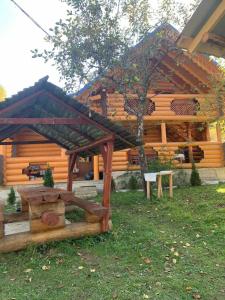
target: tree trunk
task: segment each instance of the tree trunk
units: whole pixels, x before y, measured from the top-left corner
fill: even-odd
[[[140,164],[141,177],[142,177],[143,188],[146,195],[146,186],[144,177],[144,173],[148,172],[147,171],[147,164],[144,147],[144,122],[143,115],[139,116],[137,116],[137,133],[138,141],[142,143],[142,145],[138,147]]]

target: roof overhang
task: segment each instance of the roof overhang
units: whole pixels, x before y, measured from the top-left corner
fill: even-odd
[[[177,43],[179,47],[186,49],[191,53],[196,52],[200,52],[209,55],[225,58],[225,0],[203,0],[200,4],[195,12],[185,27]]]

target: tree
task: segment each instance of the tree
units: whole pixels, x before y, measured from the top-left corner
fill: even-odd
[[[7,201],[8,205],[14,206],[16,202],[16,197],[15,192],[12,186],[10,189],[10,191],[8,195]]]
[[[44,180],[43,185],[47,187],[54,187],[54,180],[52,175],[52,171],[50,167],[49,166],[45,172],[43,179]]]
[[[3,102],[6,97],[6,92],[3,86],[1,84],[0,87],[0,103],[2,100]]]
[[[186,6],[181,4],[180,0],[160,0],[157,8],[154,7],[149,0],[64,0],[70,7],[65,20],[59,20],[53,29],[51,29],[52,33],[47,39],[52,46],[51,50],[44,50],[41,54],[37,49],[33,50],[33,57],[42,57],[46,61],[53,61],[66,85],[66,89],[69,91],[86,83],[98,78],[101,83],[102,88],[113,85],[117,91],[123,95],[125,100],[125,105],[137,118],[137,137],[140,143],[143,144],[144,116],[149,99],[148,92],[153,81],[159,75],[157,67],[164,55],[174,47],[173,39],[167,36],[166,26],[160,26],[161,30],[155,31],[154,37],[149,34],[161,23],[175,19],[179,23],[186,19],[186,12],[192,11]],[[147,170],[147,165],[145,156],[144,147],[140,145],[139,149],[141,170],[142,174]],[[135,110],[130,103],[135,94],[137,104]],[[198,3],[198,0],[192,0],[189,4]],[[179,9],[174,11],[175,5]],[[93,89],[97,88],[92,84]],[[139,47],[134,47],[138,43]]]
[[[191,186],[201,186],[201,181],[199,173],[196,167],[194,162],[192,162],[192,170],[190,180]]]

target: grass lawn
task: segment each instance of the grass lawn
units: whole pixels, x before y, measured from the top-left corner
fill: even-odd
[[[0,256],[0,300],[7,300],[14,299],[18,300],[33,299],[50,300],[91,299],[95,300],[116,299],[158,299],[162,300],[167,299],[225,299],[225,185],[205,186],[197,188],[187,188],[175,190],[175,195],[172,201],[165,197],[161,200],[147,201],[141,192],[114,193],[112,197],[113,215],[113,233],[77,240],[68,240],[37,247],[31,247],[26,250]]]

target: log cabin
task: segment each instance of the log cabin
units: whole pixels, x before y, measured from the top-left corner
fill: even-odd
[[[184,154],[184,160],[180,162],[173,160],[178,168],[191,168],[191,161],[193,157],[198,168],[219,168],[224,167],[224,160],[223,147],[220,127],[216,125],[216,133],[212,134],[209,124],[213,119],[213,113],[203,113],[203,109],[206,98],[214,99],[210,92],[210,77],[219,72],[217,65],[207,57],[199,54],[191,55],[183,50],[179,64],[175,52],[168,53],[161,62],[159,66],[160,78],[156,80],[149,90],[148,95],[149,99],[146,108],[146,114],[144,118],[144,140],[147,159],[153,159],[157,157],[161,159],[174,159],[178,153]],[[67,178],[68,161],[65,153],[65,149],[51,139],[36,128],[34,130],[32,126],[21,126],[20,130],[18,130],[9,137],[8,133],[2,135],[0,149],[1,156],[2,182],[5,185],[38,184],[42,182],[42,177],[46,167],[50,166],[53,172],[55,182],[65,182]],[[134,134],[136,133],[136,118],[129,109],[124,108],[124,98],[112,87],[102,87],[97,80],[88,84],[73,97],[77,100],[88,107],[90,114],[96,112],[106,117],[115,123],[119,123]],[[98,180],[102,177],[103,163],[101,155],[94,155],[78,161],[74,170],[74,178],[81,179],[93,179]],[[137,148],[113,152],[112,172],[139,170],[139,160]],[[178,37],[178,33],[173,27],[168,26],[168,30],[175,43]],[[138,105],[134,96],[130,104],[133,109]],[[90,133],[86,132],[87,139]],[[63,131],[61,135],[63,140]]]

